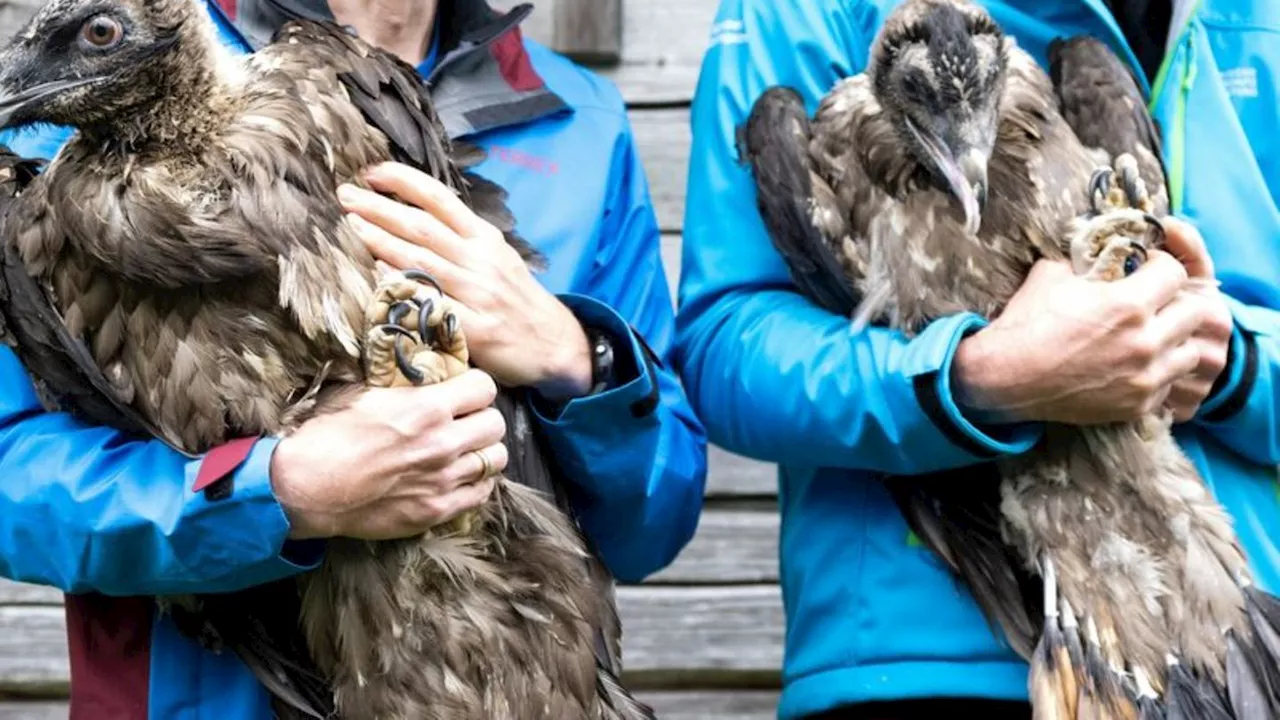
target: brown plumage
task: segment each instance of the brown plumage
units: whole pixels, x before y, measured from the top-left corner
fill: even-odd
[[[1157,217],[1169,212],[1158,135],[1131,74],[1101,42],[1084,37],[1054,42],[1048,74],[977,5],[967,0],[905,0],[887,18],[874,44],[866,72],[839,82],[809,119],[797,93],[772,87],[758,100],[741,134],[742,151],[755,176],[761,214],[800,289],[829,310],[854,316],[855,326],[881,322],[912,336],[933,318],[965,311],[997,315],[1039,258],[1071,260],[1076,272],[1099,281],[1116,280],[1134,271],[1163,237]],[[1029,687],[1036,718],[1220,717],[1255,720],[1280,713],[1280,687],[1270,684],[1280,660],[1276,599],[1255,589],[1230,522],[1170,433],[1167,418],[1152,416],[1140,422],[1087,427],[1050,424],[1042,441],[1027,454],[930,476],[887,480],[911,527],[968,585],[982,608],[1031,666]]]
[[[18,354],[58,407],[130,431],[151,434],[192,455],[237,437],[287,433],[306,418],[343,406],[360,386],[436,382],[467,367],[466,341],[448,302],[427,277],[413,272],[378,276],[372,258],[344,219],[335,188],[372,164],[395,158],[440,178],[501,229],[531,263],[540,260],[515,232],[500,189],[466,170],[482,156],[475,149],[449,143],[431,108],[428,92],[412,67],[329,24],[302,21],[286,24],[273,43],[248,57],[220,47],[210,20],[195,0],[56,0],[41,10],[0,57],[0,111],[9,127],[44,121],[76,126],[78,133],[20,195],[6,194],[4,317]],[[383,542],[331,539],[321,568],[298,578],[225,595],[162,599],[182,628],[212,645],[237,651],[267,686],[281,715],[426,720],[632,719],[652,716],[619,685],[620,632],[610,576],[553,495],[559,488],[536,444],[521,394],[506,388],[497,403],[508,419],[511,465],[488,504],[419,538]],[[28,181],[27,164],[5,164]]]

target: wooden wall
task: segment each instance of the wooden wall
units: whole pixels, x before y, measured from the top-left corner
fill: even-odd
[[[773,718],[782,652],[782,613],[777,581],[777,540],[776,487],[773,467],[712,448],[706,507],[695,539],[672,566],[638,586],[620,588],[627,675],[666,720],[762,720]],[[673,294],[680,261],[680,239],[689,145],[688,108],[718,0],[622,0],[622,38],[619,63],[596,69],[616,83],[630,105],[632,124],[645,164],[663,235],[664,259]],[[65,697],[67,674],[60,595],[46,589],[0,581],[0,720],[49,720],[66,717]],[[527,35],[553,46],[555,38],[554,0],[533,0],[536,8],[524,27]],[[8,36],[43,0],[0,0],[0,36]],[[515,6],[517,0],[501,0],[498,5]]]

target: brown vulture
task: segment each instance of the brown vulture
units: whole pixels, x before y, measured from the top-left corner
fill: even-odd
[[[38,176],[32,163],[8,155],[3,236],[3,314],[9,340],[51,404],[93,421],[159,439],[192,456],[234,438],[287,433],[308,417],[344,406],[361,386],[435,382],[464,370],[469,361],[462,327],[430,277],[413,271],[383,274],[345,219],[335,189],[375,163],[397,159],[438,177],[505,233],[531,263],[541,260],[516,233],[501,189],[467,170],[483,156],[479,149],[448,141],[415,69],[330,23],[291,21],[259,52],[241,56],[220,45],[211,20],[197,0],[52,0],[0,54],[0,127],[19,127],[41,122],[73,126],[78,132]],[[215,648],[237,651],[272,694],[281,717],[423,720],[635,719],[653,716],[619,684],[620,630],[610,576],[569,516],[549,459],[541,455],[519,390],[507,388],[497,402],[507,419],[511,463],[489,502],[466,516],[413,539],[379,542],[331,538],[321,567],[294,579],[227,594],[160,599],[184,630]]]
[[[964,310],[994,317],[1040,258],[1071,260],[1076,272],[1102,282],[1132,273],[1164,236],[1158,217],[1169,212],[1158,134],[1136,83],[1121,61],[1097,39],[1078,37],[1053,42],[1048,74],[977,5],[966,0],[905,0],[888,15],[872,46],[866,71],[837,83],[810,118],[798,93],[787,87],[772,87],[759,98],[740,132],[740,152],[753,173],[761,217],[800,290],[829,310],[913,334],[931,319]],[[1171,436],[1166,416],[1133,423],[1082,427],[1050,424],[1039,444],[1026,454],[936,475],[886,478],[910,528],[965,582],[983,611],[1030,667],[1029,691],[1036,719],[1113,718],[1236,718],[1250,720],[1280,717],[1280,601],[1255,587],[1229,519]]]

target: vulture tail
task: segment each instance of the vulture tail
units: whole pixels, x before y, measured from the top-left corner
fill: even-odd
[[[922,543],[945,561],[972,595],[995,631],[1001,631],[1012,649],[1027,660],[1037,651],[1044,621],[1040,581],[1024,569],[1023,561],[1004,540],[1001,532],[1000,481],[993,465],[978,465],[925,476],[888,478],[885,483],[909,526]]]
[[[1250,720],[1280,717],[1280,599],[1247,582],[1242,587],[1250,634],[1243,638],[1233,630],[1227,633],[1227,690],[1236,720]]]
[[[788,265],[793,280],[804,295],[826,309],[850,317],[857,306],[856,291],[832,243],[814,223],[814,213],[821,202],[824,207],[835,204],[835,195],[815,173],[809,155],[811,126],[802,98],[792,89],[780,86],[767,89],[755,103],[747,120],[738,130],[738,152],[741,160],[750,167],[755,181],[757,207],[774,245]],[[838,219],[844,215],[837,206],[826,214]],[[818,189],[823,200],[818,200]]]
[[[1245,720],[1232,714],[1213,684],[1195,676],[1187,666],[1170,657],[1166,677],[1166,716],[1168,720]]]

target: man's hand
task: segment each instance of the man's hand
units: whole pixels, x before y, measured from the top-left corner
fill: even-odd
[[[1097,282],[1075,275],[1066,263],[1043,261],[1038,264],[998,318],[959,345],[952,369],[957,402],[985,417],[1007,421],[1047,421],[1081,425],[1135,420],[1157,410],[1170,399],[1174,384],[1190,387],[1184,380],[1201,366],[1201,345],[1191,341],[1206,322],[1206,299],[1202,294],[1185,292],[1189,271],[1171,255],[1157,250],[1135,274],[1115,282]]]
[[[473,451],[481,451],[491,461],[493,474],[500,473],[509,461],[504,443],[505,423],[499,411],[490,407],[498,391],[492,378],[477,369],[427,387],[366,390],[349,408],[312,418],[279,443],[270,461],[273,488],[291,523],[291,539],[341,536],[377,540],[414,536],[486,501],[494,487],[495,476],[482,477],[483,462]]]
[[[1170,391],[1166,404],[1172,411],[1176,422],[1184,422],[1193,418],[1225,367],[1233,328],[1233,320],[1230,310],[1218,289],[1213,263],[1198,229],[1188,223],[1172,217],[1163,221],[1166,233],[1166,249],[1185,266],[1193,286],[1186,291],[1197,295],[1202,321],[1188,342],[1196,349],[1199,361],[1194,371],[1175,381]]]
[[[419,268],[433,275],[454,301],[474,362],[504,384],[534,387],[551,400],[566,399],[586,394],[591,384],[592,369],[587,338],[574,314],[536,281],[516,251],[507,244],[499,230],[476,215],[445,185],[425,174],[402,164],[388,163],[371,168],[364,177],[373,189],[400,197],[406,204],[345,184],[338,193],[355,227],[375,257],[398,269]]]

